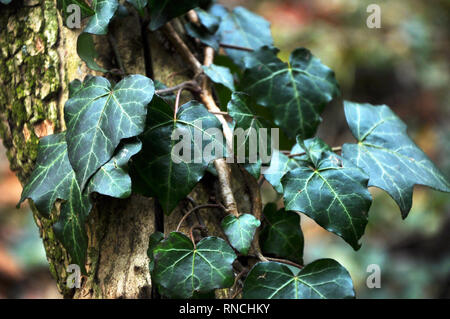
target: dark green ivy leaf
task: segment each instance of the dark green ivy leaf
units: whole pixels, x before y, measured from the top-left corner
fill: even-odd
[[[244,214],[236,218],[234,215],[229,215],[224,218],[221,225],[231,245],[238,251],[243,255],[247,255],[253,239],[256,230],[261,224],[259,220],[250,214]]]
[[[60,133],[47,136],[40,139],[38,149],[38,154],[35,168],[32,173],[27,183],[23,189],[19,205],[27,198],[31,198],[39,211],[44,217],[49,217],[56,199],[69,200],[69,190],[72,184],[74,173],[67,157],[67,147],[65,139],[65,133]]]
[[[232,91],[236,90],[235,89],[234,84],[234,79],[232,74],[229,68],[212,64],[209,66],[203,66],[203,69],[205,73],[214,83],[218,83],[223,85],[230,89]]]
[[[154,251],[157,246],[164,238],[164,234],[158,231],[156,231],[150,236],[149,241],[149,247],[147,251],[147,256],[148,256],[150,260],[149,267],[151,273],[153,272],[154,266]]]
[[[236,258],[234,251],[223,239],[216,237],[207,237],[203,239],[194,246],[190,239],[183,234],[176,232],[172,232],[167,239],[162,241],[153,251],[155,262],[152,279],[163,288],[164,294],[171,298],[191,298],[194,293],[205,293],[218,288],[229,288],[233,283],[233,275],[232,264]]]
[[[302,156],[294,157],[289,157],[278,150],[274,149],[272,152],[272,157],[269,166],[264,173],[265,178],[274,188],[278,193],[283,194],[283,186],[281,182],[282,177],[289,171],[303,166],[306,161],[306,155]],[[295,144],[290,153],[293,154],[299,154],[305,151],[297,144]]]
[[[79,56],[86,64],[89,68],[95,71],[105,72],[106,74],[107,70],[99,66],[95,60],[98,56],[98,52],[96,51],[93,39],[93,35],[87,33],[83,33],[78,36],[77,43],[77,53]]]
[[[73,96],[82,86],[82,82],[78,79],[76,79],[70,82],[68,87],[69,91],[69,98]]]
[[[220,19],[220,20],[228,14],[228,10],[222,5],[214,3],[215,4],[210,5],[208,9],[208,13]]]
[[[144,9],[147,5],[148,4],[148,0],[127,0],[127,2],[128,2],[134,6],[134,7],[139,13],[142,17],[144,14]]]
[[[294,212],[286,211],[283,209],[277,210],[275,203],[270,203],[265,206],[263,213],[264,217],[264,227],[261,232],[260,237],[260,244],[263,254],[268,255],[273,255],[277,257],[293,261],[299,264],[303,264],[303,256],[304,240],[302,231],[300,225],[300,216]]]
[[[235,152],[238,156],[238,163],[244,163],[244,166],[254,178],[259,178],[261,166],[262,165],[261,156],[258,156],[257,150],[262,151],[259,146],[260,134],[260,129],[269,128],[270,126],[263,118],[257,115],[252,109],[249,101],[249,97],[247,94],[240,92],[234,92],[227,106],[228,113],[236,123],[234,129],[234,130],[241,129],[244,131],[243,138],[240,142],[238,137],[235,147]],[[267,152],[266,157],[270,152],[271,141],[270,138],[270,132],[267,130],[267,137],[266,148]],[[256,149],[251,150],[251,144],[256,145]],[[244,158],[239,154],[242,154],[246,157]]]
[[[87,65],[92,70],[103,72],[107,72],[107,70],[99,66],[95,61],[98,56],[94,43],[92,35],[105,35],[108,31],[108,26],[119,6],[119,2],[116,0],[99,0],[93,2],[93,8],[94,14],[83,31],[78,37],[77,42],[77,52],[80,57]]]
[[[207,11],[201,8],[196,8],[195,10],[198,16],[200,24],[190,23],[185,24],[185,29],[188,35],[193,38],[198,39],[202,43],[213,48],[215,51],[219,51],[220,47],[219,44],[220,38],[217,32],[216,32],[219,26],[220,18],[214,14],[217,5],[212,5]]]
[[[196,8],[195,10],[198,16],[200,22],[202,26],[206,28],[210,33],[214,34],[217,30],[219,26],[220,20],[220,18],[214,15],[207,11],[200,8]]]
[[[354,137],[358,140],[358,144],[344,144],[343,149],[343,157],[350,160],[365,171],[369,176],[369,186],[379,187],[387,192],[399,205],[403,218],[407,217],[412,205],[413,188],[415,184],[425,185],[440,191],[450,192],[450,184],[426,155],[408,136],[404,122],[386,105],[377,106],[349,102],[345,102],[345,112],[348,123]]]
[[[125,18],[129,16],[130,14],[130,13],[125,5],[121,4],[119,4],[119,6],[116,12],[116,17],[121,18]],[[144,13],[145,12],[141,13],[144,14]]]
[[[28,182],[24,187],[19,204],[27,198],[31,198],[35,204],[39,212],[45,216],[49,216],[54,204],[57,199],[65,200],[61,205],[59,220],[54,226],[55,233],[57,237],[71,256],[73,263],[77,264],[84,270],[84,266],[86,259],[87,241],[87,237],[84,224],[92,206],[88,196],[82,193],[75,177],[75,174],[70,164],[67,154],[67,147],[65,139],[65,132],[44,137],[40,140],[38,150],[38,156],[36,166]]]
[[[145,159],[143,162],[144,156],[140,155],[141,159],[138,158],[136,162],[131,162],[129,170],[129,173],[132,180],[132,189],[133,193],[137,193],[147,197],[153,197],[155,196],[150,187],[151,182],[149,180],[147,174],[140,174],[141,168],[145,166]],[[170,105],[174,105],[176,99],[175,95],[171,93],[166,95],[159,95],[155,93],[155,95],[152,100],[149,107],[158,108],[166,111],[170,113]],[[165,84],[155,79],[154,83],[155,91],[165,89],[168,87]],[[147,114],[147,119],[151,119],[150,118],[151,114]],[[145,149],[147,150],[147,146]],[[149,120],[146,121],[150,122]]]
[[[363,234],[368,220],[368,213],[371,203],[371,196],[367,188],[368,176],[359,168],[349,161],[337,155],[320,139],[314,138],[305,142],[310,162],[310,165],[300,167],[289,172],[281,179],[284,191],[284,201],[286,210],[299,211],[314,219],[319,225],[343,238],[347,242],[356,250],[360,248],[359,240]]]
[[[314,136],[321,119],[320,115],[327,103],[339,94],[339,89],[332,70],[323,64],[306,49],[302,48],[297,49],[292,52],[289,63],[282,62],[277,56],[278,50],[274,48],[264,47],[245,58],[246,69],[242,80],[244,91],[248,93],[261,105],[270,108],[276,125],[283,129],[288,137],[293,138],[297,135],[307,138]]]
[[[274,262],[264,262],[256,264],[250,272],[244,283],[243,292],[243,299],[333,299],[354,298],[355,296],[352,280],[347,270],[337,262],[331,259],[322,259],[313,262],[299,271],[280,263]]]
[[[193,38],[197,39],[204,44],[211,47],[216,51],[218,51],[220,47],[219,44],[219,37],[215,34],[210,33],[207,29],[201,26],[198,26],[192,23],[188,23],[186,24],[185,25],[185,29],[188,35]]]
[[[244,169],[253,177],[258,180],[261,175],[261,172],[262,162],[259,158],[256,163],[245,163],[241,164]]]
[[[44,137],[39,141],[37,164],[28,182],[24,187],[19,204],[27,198],[31,198],[41,214],[48,217],[56,200],[65,200],[61,205],[59,219],[53,226],[55,234],[71,257],[73,263],[77,264],[84,270],[88,241],[85,228],[85,223],[91,210],[92,204],[88,194],[94,191],[98,193],[121,198],[129,195],[131,191],[130,179],[124,169],[130,157],[140,150],[141,144],[137,141],[129,141],[120,148],[116,155],[97,172],[91,180],[87,191],[82,192],[68,158],[66,139],[65,132]]]
[[[93,2],[92,9],[96,12],[90,19],[86,27],[82,32],[99,35],[103,35],[107,34],[108,30],[108,26],[110,21],[113,17],[115,13],[119,6],[118,0],[98,0]]]
[[[119,148],[115,155],[94,174],[89,183],[88,189],[88,193],[96,192],[105,195],[117,198],[128,198],[131,194],[131,179],[127,172],[127,166],[131,157],[139,152],[142,147],[142,143],[137,140],[130,141],[119,147]]]
[[[59,219],[53,226],[55,234],[58,239],[69,254],[73,263],[79,265],[83,272],[85,273],[85,267],[88,242],[88,238],[86,233],[85,224],[92,207],[92,204],[88,195],[82,192],[73,172],[68,191],[68,200],[61,204],[60,214]]]
[[[141,183],[145,183],[150,190],[158,198],[165,213],[169,215],[177,205],[179,201],[189,194],[197,183],[203,176],[210,162],[221,155],[214,152],[202,154],[207,146],[217,145],[222,151],[223,157],[226,156],[224,141],[222,141],[222,132],[219,140],[216,134],[210,134],[209,130],[216,129],[217,133],[221,132],[221,124],[215,116],[207,111],[203,105],[195,101],[188,102],[179,108],[175,121],[171,107],[158,97],[150,104],[146,131],[142,136],[143,150],[134,160],[133,168],[139,176]],[[184,151],[189,153],[186,158],[180,154],[182,145],[187,147]],[[195,136],[200,136],[199,143],[195,144]],[[172,155],[176,158],[179,163],[174,162]],[[174,141],[171,137],[174,133],[179,133],[174,136]]]
[[[222,19],[218,32],[220,36],[220,42],[226,44],[249,48],[255,50],[260,48],[265,45],[269,46],[273,45],[273,41],[270,29],[270,23],[263,18],[253,13],[242,7],[237,7]],[[226,48],[225,50],[227,54],[233,61],[233,62],[242,67],[244,66],[244,57],[248,56],[250,53],[245,51]]]
[[[190,10],[194,8],[208,3],[210,0],[150,0],[149,6],[150,8],[150,16],[151,20],[149,25],[150,31],[155,31],[166,23],[173,19],[186,13]]]
[[[77,179],[82,189],[91,176],[104,164],[111,159],[117,146],[122,139],[136,136],[144,130],[147,104],[151,101],[154,93],[153,81],[141,75],[132,75],[122,79],[119,83],[112,87],[109,81],[102,77],[90,77],[85,80],[81,88],[66,102],[64,115],[67,126],[67,142],[69,159],[75,171]]]

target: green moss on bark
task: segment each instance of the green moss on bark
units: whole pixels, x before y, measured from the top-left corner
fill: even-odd
[[[58,38],[58,24],[56,6],[53,1],[38,1],[37,5],[28,7],[24,5],[14,5],[3,8],[0,17],[0,136],[6,148],[11,169],[16,173],[23,184],[32,172],[37,154],[37,148],[40,136],[51,131],[60,129],[58,106],[58,95],[62,86],[59,74],[60,63],[56,46]],[[66,287],[65,282],[66,273],[65,269],[68,259],[66,252],[56,240],[51,226],[54,222],[55,215],[49,219],[43,218],[38,214],[35,208],[31,205],[36,222],[39,227],[50,265],[50,271],[57,281],[59,289],[64,295],[70,295],[71,291]]]
[[[45,120],[50,121],[56,129],[59,127],[57,110],[55,110],[54,101],[61,86],[59,76],[59,62],[55,45],[57,40],[58,30],[57,14],[56,9],[52,1],[41,1],[40,5],[33,7],[6,8],[0,18],[0,44],[2,56],[0,63],[0,108],[1,117],[0,133],[8,152],[8,156],[12,170],[16,171],[21,181],[25,181],[31,172],[37,154],[38,132],[33,128]],[[24,129],[26,123],[30,123],[32,130]]]

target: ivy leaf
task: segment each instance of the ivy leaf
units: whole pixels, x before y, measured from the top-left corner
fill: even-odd
[[[128,3],[132,4],[137,11],[138,11],[141,16],[144,16],[144,10],[148,3],[148,1],[146,0],[127,0]]]
[[[212,64],[209,66],[203,66],[203,69],[205,73],[214,83],[218,83],[223,85],[230,89],[232,91],[236,90],[235,89],[233,76],[229,68]]]
[[[195,11],[196,12],[200,22],[202,26],[206,28],[210,33],[214,34],[217,30],[219,26],[220,22],[220,18],[213,14],[200,8],[196,8]]]
[[[77,43],[77,53],[79,56],[86,64],[89,68],[95,71],[105,72],[104,73],[108,72],[107,70],[99,66],[95,60],[99,56],[97,51],[96,51],[92,35],[88,33],[83,33],[78,36]]]
[[[147,251],[147,256],[148,256],[150,260],[149,267],[151,273],[153,272],[154,266],[154,251],[158,244],[163,240],[164,240],[164,234],[158,231],[156,231],[150,236],[149,241],[149,247]]]
[[[339,94],[339,89],[332,70],[323,64],[306,49],[302,48],[297,49],[292,52],[289,63],[282,62],[277,56],[278,49],[263,47],[244,60],[246,69],[242,80],[244,91],[248,93],[261,105],[270,108],[276,125],[283,129],[289,138],[293,138],[297,135],[307,138],[314,136],[321,119],[320,115],[327,103]]]
[[[207,29],[201,26],[198,26],[192,23],[188,23],[186,24],[185,25],[185,29],[188,35],[193,38],[197,39],[206,45],[212,47],[215,51],[219,51],[220,48],[219,43],[219,37],[215,34],[210,33]]]
[[[115,13],[119,6],[118,0],[98,0],[93,2],[93,9],[95,13],[89,21],[83,32],[92,34],[101,35],[106,35],[108,31],[108,26],[110,21],[113,17]]]
[[[256,229],[260,226],[260,222],[257,218],[250,214],[243,214],[242,216],[236,217],[232,215],[227,215],[223,220],[221,224],[222,228],[224,231],[232,246],[243,255],[247,255],[253,239]]]
[[[74,80],[70,82],[68,87],[69,91],[69,98],[73,96],[82,86],[82,82],[78,79],[74,79]]]
[[[0,0],[0,4],[1,3],[5,5],[8,5],[9,4],[13,1],[11,0]]]
[[[142,147],[142,142],[135,140],[122,145],[113,157],[97,171],[90,181],[88,188],[88,193],[96,192],[105,195],[117,198],[128,198],[131,194],[131,179],[127,172],[127,165],[131,157],[139,152]]]
[[[316,221],[319,225],[341,237],[356,250],[361,246],[358,242],[364,232],[368,219],[368,213],[371,203],[371,196],[367,189],[368,176],[352,163],[333,153],[328,145],[318,138],[305,141],[307,153],[311,162],[309,166],[303,166],[287,173],[282,179],[282,183],[284,191],[284,201],[286,210],[299,211],[304,213]]]
[[[98,53],[95,48],[92,35],[103,35],[107,34],[110,21],[119,7],[119,3],[118,0],[98,0],[93,2],[93,10],[94,14],[83,31],[79,36],[77,40],[77,53],[90,69],[106,73],[108,71],[100,66],[94,61],[98,57]]]
[[[150,0],[150,16],[151,20],[149,25],[150,31],[155,31],[166,23],[173,19],[186,13],[190,10],[196,7],[200,6],[209,2],[209,0]]]
[[[257,115],[251,108],[248,95],[241,92],[234,92],[227,106],[228,113],[236,123],[234,129],[235,133],[240,129],[243,134],[238,136],[237,142],[235,147],[238,158],[238,163],[245,163],[244,167],[256,178],[258,178],[260,174],[260,170],[262,163],[261,156],[257,156],[257,149],[262,150],[259,146],[259,142],[262,137],[260,135],[261,129],[266,129],[270,126],[264,119]],[[267,132],[266,147],[268,153],[270,153],[271,141],[269,132]],[[251,150],[253,144],[256,149]],[[239,141],[239,136],[244,137]]]
[[[141,137],[144,145],[143,150],[134,160],[134,169],[138,174],[143,182],[159,200],[165,213],[169,215],[177,205],[179,201],[189,194],[197,183],[203,176],[210,162],[217,158],[226,156],[225,148],[220,123],[214,115],[208,112],[203,105],[195,101],[189,102],[180,107],[174,120],[173,111],[171,107],[161,99],[155,98],[154,102],[150,104],[146,131]],[[207,152],[207,147],[216,146],[223,153]]]
[[[321,259],[311,263],[299,271],[282,263],[272,262],[260,262],[254,266],[245,280],[243,290],[243,299],[333,299],[354,298],[355,296],[352,280],[347,270],[337,262],[331,259]]]
[[[68,13],[67,9],[69,5],[73,4],[77,5],[80,9],[82,15],[82,19],[86,17],[92,16],[96,12],[83,0],[58,0],[57,3],[57,7],[60,11],[63,17],[64,23],[64,25],[67,19],[68,15]]]
[[[270,203],[265,206],[263,213],[265,225],[261,232],[260,237],[261,248],[264,254],[268,255],[270,254],[285,259],[291,260],[299,264],[303,264],[303,254],[304,240],[302,231],[300,225],[300,217],[297,213],[286,211],[283,209],[277,210],[275,203]]]
[[[85,223],[92,208],[92,204],[88,195],[82,192],[73,172],[70,184],[68,191],[68,200],[61,205],[59,220],[53,225],[53,228],[56,236],[71,257],[72,263],[79,265],[84,274],[86,273],[85,268],[88,240],[85,227]]]
[[[140,173],[142,167],[146,166],[145,161],[141,155],[138,155],[137,157],[141,156],[141,161],[138,157],[136,161],[130,163],[129,172],[130,176],[132,180],[132,192],[140,194],[147,197],[155,197],[154,193],[151,190],[149,185],[152,183],[148,180],[148,176]],[[155,94],[151,102],[150,106],[162,109],[170,113],[170,105],[174,104],[176,98],[174,94],[161,95]],[[165,84],[157,80],[154,80],[155,91],[168,88]],[[150,118],[150,114],[148,114],[147,118]]]
[[[272,155],[269,167],[265,170],[264,175],[265,179],[271,184],[278,193],[283,194],[283,186],[281,182],[282,177],[289,171],[293,170],[302,166],[306,160],[306,156],[293,157],[289,157],[278,150],[274,149],[272,151]],[[293,154],[298,154],[304,151],[296,144],[293,148],[290,153]]]
[[[241,164],[246,171],[253,177],[258,180],[261,174],[262,161],[259,158],[256,163],[245,163]]]
[[[220,20],[228,14],[228,10],[222,5],[221,4],[213,3],[208,9],[208,13],[220,19]],[[220,27],[220,24],[219,25]]]
[[[230,45],[245,47],[256,50],[265,45],[269,46],[273,45],[273,41],[270,29],[270,23],[266,20],[242,7],[237,7],[222,19],[218,32],[220,36],[220,42]],[[249,55],[250,53],[245,51],[226,48],[225,51],[230,58],[238,65],[242,67],[244,66],[244,57]]]
[[[379,187],[387,192],[399,205],[403,218],[407,217],[412,205],[413,188],[415,184],[425,185],[443,192],[450,192],[450,184],[426,155],[408,136],[404,122],[386,105],[376,106],[368,104],[360,104],[345,101],[345,112],[348,124],[354,137],[358,140],[358,144],[344,144],[343,149],[343,157],[348,159],[361,168],[369,175],[369,186]]]
[[[96,173],[91,180],[88,190],[83,193],[77,181],[75,173],[69,162],[65,132],[44,137],[39,141],[37,164],[28,182],[24,187],[19,204],[27,198],[31,198],[42,215],[49,217],[56,200],[63,200],[58,221],[53,226],[56,236],[70,255],[72,262],[78,265],[85,273],[85,267],[88,240],[85,228],[85,223],[92,208],[92,204],[89,195],[92,191],[115,197],[123,197],[131,192],[131,187],[128,174],[124,171],[124,167],[132,155],[139,151],[141,145],[139,141],[129,142],[121,147],[115,156]]]
[[[84,271],[84,266],[86,258],[87,242],[87,237],[84,224],[92,206],[88,196],[82,194],[79,186],[75,178],[75,174],[70,164],[67,154],[67,147],[64,132],[43,137],[39,142],[36,166],[28,182],[24,187],[19,205],[27,198],[31,198],[42,215],[49,217],[56,199],[65,200],[61,205],[59,221],[54,226],[55,233],[57,237],[71,256],[73,263],[78,264]]]
[[[22,193],[18,206],[27,198],[32,199],[39,212],[45,217],[49,217],[56,199],[69,200],[69,191],[72,181],[74,173],[67,157],[67,149],[64,132],[47,136],[40,139],[38,149],[38,154],[35,167],[27,183],[24,187]]]
[[[102,77],[90,77],[84,80],[82,87],[66,102],[64,115],[67,126],[67,140],[69,160],[76,174],[77,180],[83,190],[90,177],[104,164],[110,160],[121,139],[133,137],[139,134],[144,130],[147,104],[151,101],[154,93],[153,81],[141,75],[132,75],[122,79],[119,83],[112,87],[109,81]]]
[[[232,263],[237,258],[232,249],[223,239],[216,237],[207,237],[203,239],[194,247],[190,239],[183,234],[176,232],[172,232],[167,239],[162,241],[154,250],[155,264],[152,278],[157,284],[161,285],[165,294],[171,298],[178,298],[183,299],[192,297],[194,293],[205,293],[218,288],[229,288],[233,283],[233,277]]]

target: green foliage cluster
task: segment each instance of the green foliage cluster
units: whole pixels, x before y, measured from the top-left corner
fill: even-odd
[[[304,47],[294,50],[287,64],[280,60],[274,47],[269,22],[240,6],[231,11],[211,1],[129,1],[142,16],[149,16],[149,32],[156,30],[172,19],[183,15],[195,7],[200,24],[190,22],[185,25],[188,34],[206,45],[217,49],[222,46],[227,56],[226,63],[204,67],[204,73],[213,82],[229,91],[228,113],[234,120],[233,127],[242,129],[279,127],[294,142],[289,155],[277,150],[271,150],[276,155],[264,177],[284,199],[284,208],[278,210],[274,204],[265,205],[262,221],[250,214],[226,216],[221,225],[227,238],[206,237],[198,242],[179,231],[168,234],[155,233],[150,238],[148,254],[153,281],[164,296],[176,298],[198,297],[215,289],[232,287],[235,275],[233,264],[239,256],[248,256],[256,233],[260,230],[259,244],[269,260],[257,263],[246,275],[242,292],[244,298],[351,298],[355,295],[351,278],[347,270],[334,260],[319,259],[303,267],[303,236],[297,211],[306,214],[327,230],[341,237],[357,251],[364,233],[372,200],[368,187],[373,186],[383,189],[396,201],[404,218],[411,208],[413,186],[419,183],[444,192],[450,192],[450,184],[427,157],[406,134],[406,126],[388,107],[346,102],[344,108],[349,128],[356,140],[356,144],[344,144],[341,155],[314,134],[321,122],[321,113],[328,103],[341,93],[333,72]],[[175,142],[170,138],[176,129],[204,135],[203,146],[216,139],[205,131],[210,128],[222,129],[220,121],[199,102],[191,101],[173,110],[173,96],[155,94],[155,89],[164,86],[142,75],[130,75],[115,84],[103,77],[93,76],[72,83],[69,97],[64,110],[68,131],[41,138],[36,167],[23,191],[21,201],[30,197],[44,216],[48,216],[57,200],[63,200],[59,220],[54,226],[55,232],[74,262],[84,267],[87,247],[85,224],[92,206],[91,193],[97,193],[118,198],[128,197],[133,191],[158,198],[165,213],[169,214],[203,177],[216,155],[194,162],[176,164],[170,159]],[[118,14],[119,2],[115,0],[98,0],[89,5],[83,1],[57,1],[62,11],[70,4],[81,4],[89,21],[78,41],[78,53],[91,69],[107,72],[96,64],[92,35],[105,35],[108,31],[108,24]],[[243,165],[256,180],[261,174],[261,161]],[[236,147],[248,151],[248,139]],[[196,125],[197,120],[202,120],[202,128]]]

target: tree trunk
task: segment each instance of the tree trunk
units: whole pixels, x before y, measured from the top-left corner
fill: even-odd
[[[76,40],[80,31],[63,27],[62,20],[56,8],[56,1],[24,0],[14,1],[12,5],[2,9],[0,17],[0,45],[2,58],[0,62],[0,135],[6,148],[11,167],[22,183],[26,182],[34,166],[39,138],[65,129],[63,110],[64,104],[68,97],[68,83],[75,79],[82,79],[88,74],[106,76],[88,69],[76,54]],[[211,198],[220,199],[215,178],[211,175],[205,178],[191,193],[191,200],[184,200],[169,217],[163,215],[156,200],[136,195],[124,200],[97,196],[87,225],[89,241],[87,269],[88,275],[82,278],[81,289],[68,289],[66,282],[68,274],[66,270],[71,259],[55,237],[52,227],[58,216],[58,206],[49,218],[42,218],[30,202],[36,223],[40,230],[51,272],[61,293],[67,298],[152,298],[152,286],[148,266],[147,248],[149,236],[156,230],[162,231],[166,234],[174,230],[183,213],[193,207],[192,198],[197,204],[207,203]],[[116,40],[120,56],[128,73],[146,75],[171,86],[186,80],[190,73],[181,59],[160,32],[151,33],[141,26],[139,18],[129,6],[130,16],[117,19],[110,27],[110,31]],[[249,195],[240,170],[233,167],[233,183],[234,191],[241,212],[250,212]],[[213,209],[202,209],[197,216],[208,228],[209,234],[222,234],[219,225],[224,212]],[[108,39],[105,35],[95,40],[100,54],[98,61],[107,68],[116,68]],[[188,218],[188,223],[181,231],[186,231],[195,220],[195,215]],[[217,292],[218,297],[228,297],[227,289]],[[190,43],[194,52],[201,52],[195,43]]]

